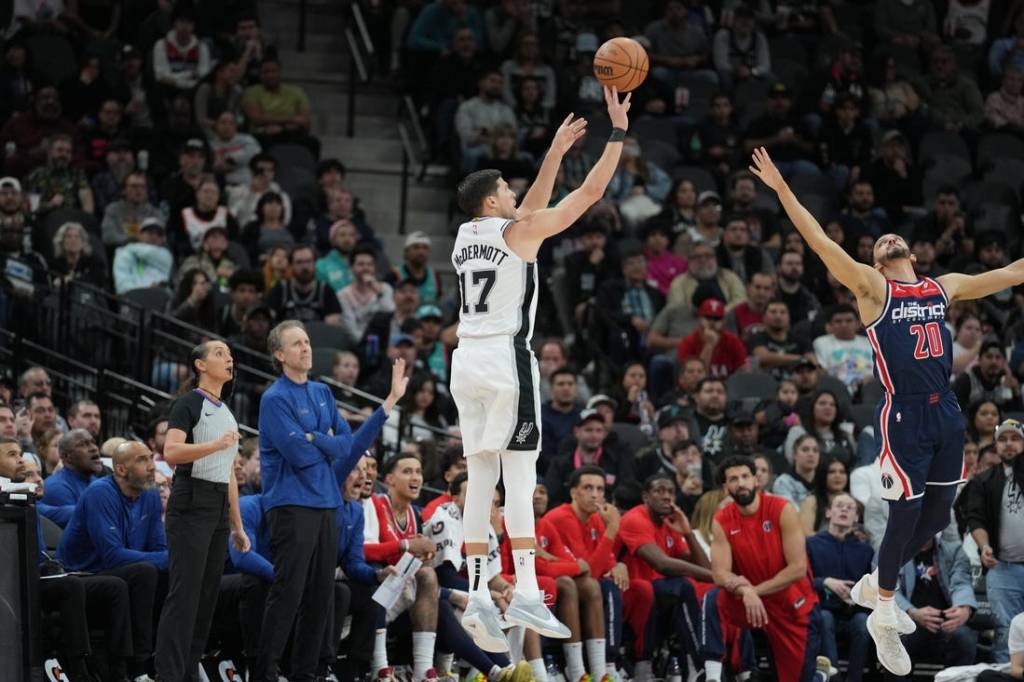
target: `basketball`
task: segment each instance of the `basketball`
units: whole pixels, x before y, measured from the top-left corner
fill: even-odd
[[[648,56],[644,48],[635,40],[625,37],[618,37],[607,41],[595,53],[593,65],[595,77],[605,86],[617,88],[619,92],[629,92],[641,85],[647,76],[649,65]]]

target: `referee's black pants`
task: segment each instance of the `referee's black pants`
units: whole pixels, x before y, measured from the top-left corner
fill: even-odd
[[[250,679],[254,682],[277,682],[279,663],[294,623],[294,639],[291,651],[291,664],[288,679],[292,682],[312,682],[323,647],[325,631],[330,623],[334,607],[334,578],[337,555],[338,534],[335,509],[322,509],[294,506],[282,506],[268,511],[275,579],[269,591],[263,619],[257,663]]]
[[[198,667],[205,649],[217,602],[225,562],[229,533],[227,484],[176,475],[166,510],[165,521],[168,550],[168,591],[159,623],[155,662],[156,675],[163,682],[180,682],[198,679]]]

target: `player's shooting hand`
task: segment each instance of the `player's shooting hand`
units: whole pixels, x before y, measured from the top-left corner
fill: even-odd
[[[748,168],[752,173],[758,177],[769,187],[777,192],[781,191],[786,185],[782,176],[772,161],[767,151],[763,146],[754,150],[752,156],[752,165]]]
[[[748,587],[743,590],[742,597],[748,622],[755,628],[760,628],[765,627],[768,623],[768,615],[761,599],[752,588]]]
[[[608,109],[609,117],[614,128],[628,129],[628,113],[631,101],[631,93],[627,94],[625,98],[620,102],[617,88],[613,87],[612,88],[604,87],[603,89]]]
[[[971,608],[967,606],[961,606],[957,607],[952,607],[943,611],[943,615],[945,619],[942,623],[941,628],[943,632],[951,633],[966,623],[969,619],[971,615]]]
[[[583,118],[574,118],[574,114],[570,113],[556,131],[551,146],[551,150],[561,155],[566,154],[576,141],[583,137],[586,132],[587,121]]]

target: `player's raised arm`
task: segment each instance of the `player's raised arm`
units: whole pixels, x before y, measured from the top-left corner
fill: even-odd
[[[766,150],[762,147],[754,150],[750,170],[768,186],[776,192],[787,215],[812,250],[820,257],[837,280],[859,297],[879,294],[885,285],[883,276],[876,270],[851,258],[840,246],[829,238],[813,215],[800,203],[770,158]]]
[[[587,122],[584,118],[575,118],[571,112],[556,131],[550,147],[544,158],[534,182],[526,193],[516,212],[516,219],[521,220],[535,211],[546,208],[549,204],[560,164],[564,156],[579,139],[585,135]]]
[[[975,275],[969,275],[958,273],[949,273],[936,278],[945,290],[950,302],[954,300],[969,300],[978,299],[1017,285],[1024,283],[1024,259],[1020,259],[1007,266]]]
[[[554,207],[539,210],[512,224],[505,232],[505,240],[517,253],[524,257],[534,253],[544,239],[568,229],[588,208],[601,199],[618,165],[628,121],[627,113],[630,107],[630,95],[620,102],[617,90],[605,87],[604,91],[613,130],[602,155],[588,174],[582,185],[568,195]]]

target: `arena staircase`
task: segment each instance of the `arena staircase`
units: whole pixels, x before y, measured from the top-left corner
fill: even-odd
[[[448,231],[448,211],[450,192],[444,181],[447,169],[430,167],[423,180],[416,179],[423,167],[415,132],[410,128],[410,114],[386,69],[377,65],[388,61],[367,53],[367,47],[380,52],[361,28],[373,19],[362,14],[362,25],[354,16],[350,3],[333,0],[260,0],[260,19],[269,40],[278,47],[285,81],[302,86],[314,104],[314,132],[323,143],[322,157],[337,157],[348,167],[348,181],[392,262],[401,257],[404,236],[401,229],[403,172],[406,176],[408,189],[404,233],[422,229],[433,238],[432,261],[443,271],[451,270],[449,259],[452,241]],[[398,121],[404,122],[409,163],[403,166],[403,144]],[[364,80],[353,66],[353,46],[366,70]],[[306,13],[304,50],[298,49],[303,8]],[[349,116],[349,95],[354,86],[353,116]]]

